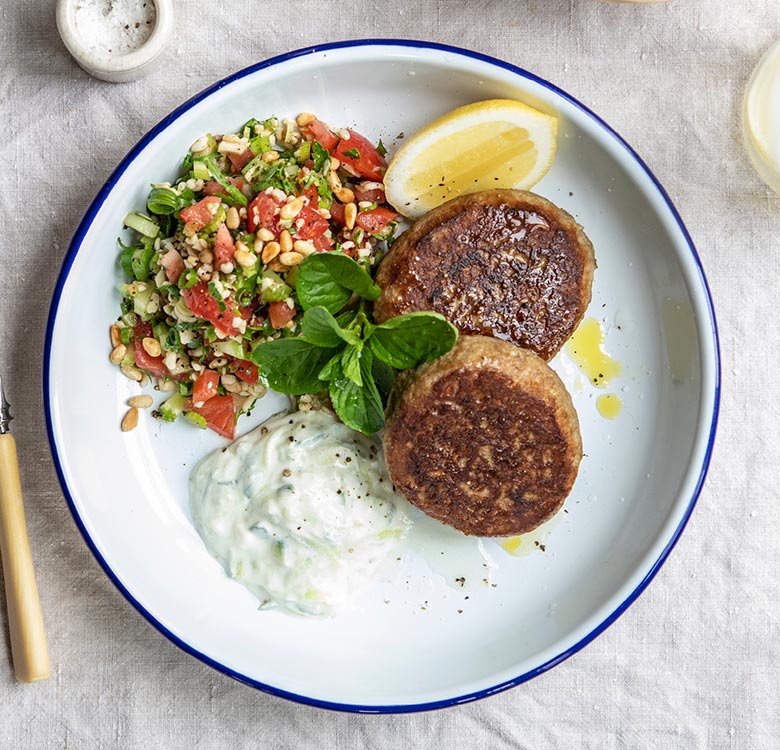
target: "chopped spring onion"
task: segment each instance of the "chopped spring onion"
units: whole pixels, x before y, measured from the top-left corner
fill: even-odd
[[[174,213],[181,205],[180,197],[176,192],[169,188],[159,187],[153,187],[147,200],[147,208],[151,213],[161,215],[168,215]]]
[[[123,222],[125,226],[134,229],[144,236],[154,239],[158,234],[160,227],[149,217],[139,213],[131,212],[125,217]]]

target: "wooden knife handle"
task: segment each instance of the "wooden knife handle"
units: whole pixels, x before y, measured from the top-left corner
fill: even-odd
[[[46,679],[50,676],[50,666],[43,621],[27,533],[15,440],[10,433],[0,435],[0,551],[2,558],[12,654],[16,678],[23,683]]]

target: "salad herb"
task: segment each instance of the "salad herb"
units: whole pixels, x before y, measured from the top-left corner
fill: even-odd
[[[327,390],[336,413],[343,422],[354,429],[369,435],[378,431],[384,423],[384,405],[397,369],[411,369],[441,356],[451,349],[457,341],[457,330],[439,313],[417,312],[396,317],[378,325],[369,320],[364,300],[376,299],[380,292],[368,273],[357,263],[345,255],[332,253],[309,256],[299,267],[297,279],[298,299],[304,311],[300,337],[282,338],[257,345],[250,356],[274,390],[293,395],[314,394]],[[361,298],[357,305],[334,316],[353,300],[353,295]]]

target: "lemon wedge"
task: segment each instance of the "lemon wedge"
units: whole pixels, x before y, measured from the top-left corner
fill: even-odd
[[[396,210],[408,218],[418,218],[430,210],[457,196],[493,188],[530,189],[549,171],[556,151],[557,119],[520,102],[511,100],[487,100],[461,107],[437,119],[413,135],[399,150],[391,161],[384,178],[386,197]]]

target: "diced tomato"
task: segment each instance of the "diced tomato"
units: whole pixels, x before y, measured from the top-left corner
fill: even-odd
[[[224,188],[215,180],[210,180],[205,182],[202,193],[210,196],[221,195],[226,195]],[[245,181],[242,178],[230,177],[227,179],[236,187],[243,192],[246,185]]]
[[[307,140],[317,140],[327,151],[332,151],[339,141],[338,137],[322,122],[315,118],[312,122],[300,128],[303,137]]]
[[[195,382],[193,388],[192,401],[196,404],[200,405],[212,398],[218,395],[218,385],[220,376],[215,370],[207,369],[199,374]]]
[[[235,304],[231,298],[224,300],[225,310],[221,311],[217,300],[211,296],[208,286],[205,282],[201,281],[191,288],[182,290],[182,295],[189,309],[195,316],[210,321],[220,332],[233,337],[240,332],[233,326],[232,322],[235,315]]]
[[[220,203],[221,199],[216,196],[209,196],[196,203],[179,211],[179,216],[183,221],[192,225],[196,232],[205,226],[212,222],[214,217],[209,206]]]
[[[229,153],[228,157],[234,170],[239,172],[254,156],[251,150],[247,147],[242,153]]]
[[[206,421],[207,427],[224,437],[233,440],[235,435],[235,409],[234,400],[231,395],[217,396],[212,397],[199,406],[190,401],[186,402],[185,411],[192,411],[202,416]]]
[[[216,236],[214,251],[214,255],[217,266],[227,263],[232,263],[234,258],[235,250],[235,245],[234,240],[229,230],[224,222],[220,222]]]
[[[155,377],[161,378],[169,375],[169,370],[165,365],[162,355],[153,357],[147,353],[142,344],[144,338],[153,336],[153,332],[151,324],[143,321],[138,321],[134,328],[134,353],[136,366]]]
[[[348,130],[350,136],[349,140],[341,139],[335,149],[335,154],[342,163],[358,176],[375,181],[381,181],[387,166],[385,160],[370,141],[354,131]],[[354,150],[358,152],[358,157],[346,153]]]
[[[278,329],[282,328],[294,318],[295,314],[295,307],[289,307],[286,301],[269,302],[269,317],[272,327]]]
[[[185,268],[184,262],[177,250],[172,248],[160,257],[160,264],[165,269],[167,278],[171,283],[176,284]]]
[[[341,226],[344,226],[346,222],[345,213],[345,206],[334,199],[329,209],[333,222]]]
[[[280,204],[274,197],[267,193],[263,192],[250,202],[247,211],[247,228],[250,233],[255,232],[260,226],[272,232],[278,237],[280,231],[278,227],[278,211]]]
[[[328,221],[322,217],[320,213],[309,205],[306,205],[300,212],[295,220],[295,225],[297,229],[296,235],[296,239],[311,240],[322,235],[329,227]]]
[[[361,228],[372,234],[376,234],[382,232],[391,221],[398,217],[397,213],[389,209],[380,207],[374,209],[358,212],[356,219],[356,225]]]
[[[315,249],[319,252],[326,252],[330,251],[333,247],[334,243],[333,239],[325,236],[326,235],[322,235],[314,239],[313,242]]]
[[[356,185],[354,189],[355,199],[358,201],[366,201],[380,204],[385,202],[385,192],[381,183],[366,181]]]
[[[250,385],[256,384],[259,376],[259,374],[257,366],[251,362],[246,360],[236,360],[233,369],[233,373],[239,378]]]
[[[298,182],[296,193],[299,195],[309,199],[309,205],[316,209],[319,205],[319,198],[316,186],[312,184],[305,188]]]

